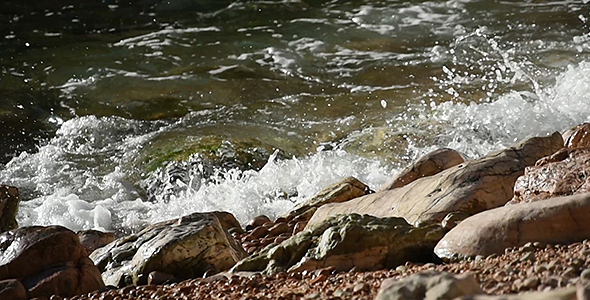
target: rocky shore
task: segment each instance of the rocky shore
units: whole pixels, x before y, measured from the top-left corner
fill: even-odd
[[[547,299],[590,299],[590,194],[587,190],[590,146],[590,124],[583,124],[565,132],[527,139],[503,150],[470,161],[453,149],[440,149],[422,157],[375,191],[351,176],[329,187],[275,220],[260,215],[243,228],[230,213],[222,212],[197,213],[149,226],[137,233],[116,239],[112,235],[92,231],[76,234],[60,226],[15,228],[14,216],[18,195],[16,188],[1,186],[0,191],[1,224],[7,224],[0,236],[0,299],[278,299]]]

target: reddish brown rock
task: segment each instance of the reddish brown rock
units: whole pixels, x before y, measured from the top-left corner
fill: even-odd
[[[442,258],[485,256],[503,253],[506,248],[524,245],[529,242],[538,242],[542,244],[568,243],[590,239],[590,226],[587,226],[590,213],[590,192],[566,197],[554,198],[536,202],[524,203],[501,207],[483,212],[465,219],[443,237],[435,248],[435,253]]]
[[[588,192],[590,191],[590,148],[578,148],[574,149],[564,148],[557,153],[541,160],[533,167],[526,168],[525,174],[517,179],[514,189],[514,198],[507,204],[512,204],[536,201],[559,196],[564,196]]]
[[[104,284],[99,271],[88,257],[76,234],[68,229],[58,226],[48,227],[25,227],[3,233],[0,237],[4,251],[0,253],[0,280],[9,279],[19,279],[31,297],[48,297],[54,294],[62,296],[71,296],[89,292],[104,288]]]
[[[571,148],[586,147],[590,147],[590,123],[585,123],[578,125],[571,129],[567,131],[564,135],[565,147]]]
[[[266,223],[271,222],[270,218],[264,215],[260,215],[252,219],[248,225],[246,226],[246,230],[249,231],[257,227],[261,226]]]
[[[454,150],[446,148],[443,148],[436,150],[429,153],[420,158],[403,170],[397,175],[393,177],[379,188],[377,192],[388,190],[404,186],[420,178],[434,175],[444,170],[464,162],[465,160],[463,156],[458,152]]]
[[[281,223],[277,223],[269,229],[268,235],[273,237],[289,231],[289,227],[287,223],[283,222],[279,222]]]

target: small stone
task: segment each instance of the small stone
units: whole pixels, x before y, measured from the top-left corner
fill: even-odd
[[[533,277],[526,278],[523,282],[523,287],[525,287],[531,289],[536,288],[539,284],[540,281],[538,277],[537,276],[533,276]]]
[[[268,235],[273,236],[277,236],[289,230],[289,227],[287,223],[283,222],[279,223],[277,223],[273,226],[269,228],[268,233]]]
[[[267,235],[268,234],[268,230],[266,227],[260,226],[252,230],[252,232],[248,235],[251,237],[251,241],[253,239],[258,239],[263,237]]]
[[[586,269],[582,271],[580,276],[581,280],[588,281],[590,281],[590,269]]]
[[[339,289],[336,289],[338,290],[334,291],[333,296],[342,298],[343,297],[349,296],[351,294],[347,292]]]
[[[246,230],[249,231],[264,224],[268,222],[271,222],[270,218],[264,215],[260,215],[252,219],[248,225],[246,226]]]
[[[572,278],[577,277],[577,269],[573,267],[568,267],[562,274],[563,277]]]
[[[407,267],[406,267],[402,265],[398,266],[395,269],[396,271],[401,272],[405,272],[407,271]]]
[[[366,283],[357,283],[359,284],[355,284],[352,289],[353,293],[367,292],[370,290],[370,286]]]
[[[320,298],[320,294],[316,293],[311,293],[313,294],[310,294],[306,296],[305,295],[305,299],[318,299]]]
[[[327,280],[328,276],[324,274],[320,274],[320,275],[315,277],[315,278],[311,280],[312,285],[313,284]]]
[[[547,270],[547,265],[545,264],[541,264],[539,265],[535,265],[534,267],[534,271],[538,274],[542,273],[542,272]]]
[[[519,259],[521,262],[528,261],[535,261],[535,256],[534,252],[527,252]]]

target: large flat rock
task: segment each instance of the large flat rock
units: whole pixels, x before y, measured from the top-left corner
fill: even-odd
[[[523,203],[501,207],[483,212],[465,219],[449,232],[445,236],[436,246],[435,252],[439,257],[451,259],[455,257],[473,257],[479,255],[485,256],[503,253],[505,248],[521,246],[529,242],[554,243],[570,243],[590,238],[590,227],[588,223],[590,212],[590,192],[571,196],[547,199],[542,201]]]
[[[525,167],[533,165],[538,159],[552,154],[563,147],[563,140],[560,133],[556,132],[550,136],[530,138],[516,145],[504,150],[492,153],[479,159],[462,163],[431,176],[418,179],[402,187],[361,197],[342,203],[327,204],[320,207],[314,214],[307,226],[313,226],[334,215],[354,213],[365,214],[381,217],[402,217],[412,224],[440,222],[449,212],[463,212],[472,214],[503,205],[512,198],[514,184],[517,178],[523,174]]]

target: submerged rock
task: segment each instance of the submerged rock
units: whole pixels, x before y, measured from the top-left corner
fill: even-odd
[[[325,204],[317,210],[307,226],[313,226],[334,215],[352,213],[368,214],[380,217],[402,217],[412,224],[441,222],[449,212],[461,212],[472,214],[503,205],[512,198],[514,184],[517,178],[523,174],[526,166],[533,165],[538,159],[558,151],[564,144],[560,133],[556,132],[548,137],[537,137],[531,138],[507,149],[493,153],[478,159],[462,163],[431,176],[418,179],[402,187],[365,196],[342,203]]]
[[[536,201],[554,197],[590,192],[590,175],[590,147],[572,149],[564,148],[557,153],[541,160],[535,166],[526,168],[524,175],[518,178],[515,184],[514,191],[514,198],[507,204],[512,204]]]
[[[387,279],[383,281],[375,300],[439,300],[454,299],[458,297],[467,295],[484,294],[473,274],[468,274],[455,275],[450,273],[433,271],[424,271],[402,279]]]
[[[103,278],[108,285],[121,286],[128,284],[145,284],[149,274],[154,271],[170,274],[176,278],[181,279],[200,277],[206,272],[217,272],[229,269],[238,261],[247,255],[239,243],[226,231],[238,224],[231,214],[220,212],[212,213],[196,213],[176,219],[148,226],[136,234],[121,238],[92,253],[91,257],[102,272]]]
[[[350,214],[352,215],[340,215],[326,220],[314,228],[301,232],[273,247],[269,247],[239,262],[232,268],[231,272],[246,271],[263,271],[270,274],[286,270],[293,271],[314,270],[332,266],[336,270],[349,270],[353,268],[360,270],[372,270],[395,267],[408,261],[429,261],[432,257],[432,249],[437,242],[444,235],[444,231],[440,226],[434,225],[416,228],[410,225],[401,218],[379,218],[367,215]]]
[[[0,185],[0,233],[17,228],[18,226],[16,219],[18,208],[19,200],[19,193],[18,188],[4,185]]]
[[[434,175],[446,169],[465,162],[463,155],[452,149],[442,148],[431,152],[423,156],[408,166],[397,175],[393,177],[379,188],[377,192],[388,190],[404,186],[420,178]]]
[[[436,245],[435,252],[439,257],[444,258],[486,256],[503,253],[506,248],[521,246],[528,242],[553,243],[568,243],[590,239],[590,226],[586,226],[590,215],[590,192],[566,197],[554,198],[536,202],[524,203],[501,207],[483,212],[466,219],[446,234],[444,238]]]
[[[29,297],[49,297],[54,294],[65,297],[70,297],[104,288],[104,284],[98,270],[89,258],[75,233],[61,226],[39,227],[25,227],[6,232],[0,235],[0,280],[14,279],[19,281],[26,290]],[[11,283],[12,290],[18,294],[20,289],[18,284]]]

